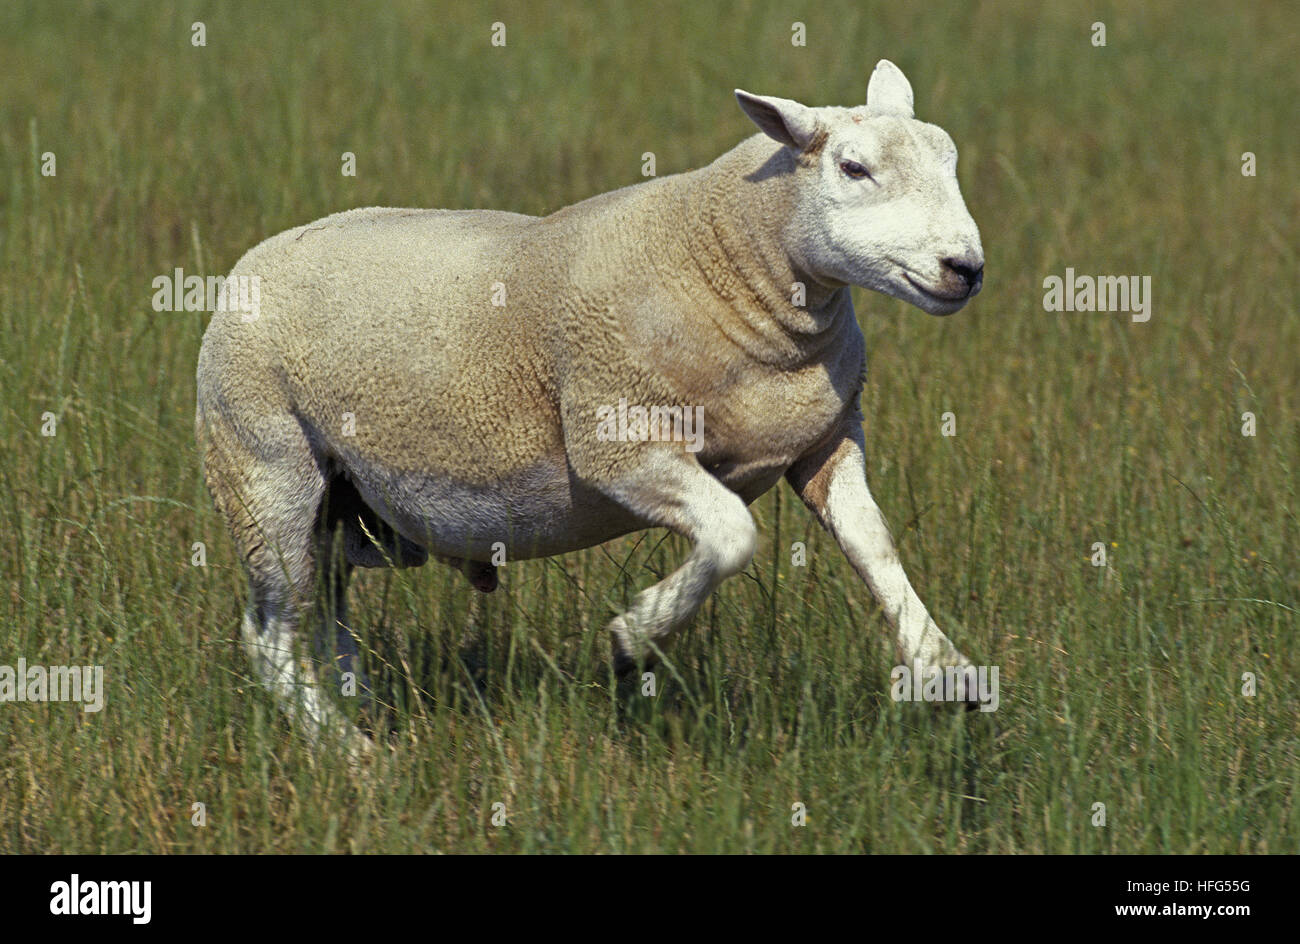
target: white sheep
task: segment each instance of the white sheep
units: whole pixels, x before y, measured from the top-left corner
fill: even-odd
[[[756,528],[747,506],[784,477],[834,537],[884,609],[904,661],[929,667],[970,665],[932,621],[904,572],[882,515],[866,485],[860,395],[866,357],[848,286],[864,286],[940,315],[957,311],[982,287],[983,248],[955,177],[956,149],[944,130],[914,119],[912,87],[897,66],[882,60],[871,75],[865,107],[824,109],[736,90],[741,109],[762,129],[704,168],[602,194],[539,219],[505,212],[369,208],[340,213],[274,236],[245,254],[231,274],[260,280],[259,316],[218,311],[205,333],[199,360],[197,421],[206,481],[249,573],[251,593],[241,633],[261,679],[312,736],[333,730],[357,753],[366,743],[320,690],[313,665],[295,649],[304,618],[333,630],[344,671],[355,671],[356,647],[343,613],[348,575],[354,566],[418,565],[431,555],[459,566],[482,591],[496,587],[495,552],[512,560],[561,554],[653,526],[671,529],[693,543],[688,560],[610,623],[619,673],[647,664],[723,580],[747,567],[756,548]],[[322,567],[331,591],[317,613],[306,615]],[[693,447],[674,425],[684,416],[703,425]],[[651,428],[635,410],[658,407],[670,420]]]

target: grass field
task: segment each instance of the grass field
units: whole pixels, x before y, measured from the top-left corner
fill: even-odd
[[[0,703],[0,852],[1300,852],[1297,526],[1300,441],[1297,293],[1297,9],[1293,4],[1193,5],[783,3],[455,4],[139,4],[53,1],[0,7],[0,447],[0,663],[103,665],[108,696],[99,714],[65,703]],[[203,486],[193,431],[195,365],[206,314],[154,312],[152,279],[169,273],[220,275],[261,238],[338,210],[367,205],[498,208],[538,214],[640,179],[643,152],[654,151],[660,175],[703,165],[753,131],[730,94],[734,86],[817,104],[859,104],[878,58],[894,59],[913,81],[918,116],[944,126],[960,147],[959,180],[987,252],[983,295],[948,320],[866,292],[855,299],[868,345],[868,480],[892,525],[911,578],[943,629],[977,662],[1001,667],[1000,710],[965,714],[889,699],[893,645],[880,610],[837,549],[784,484],[754,504],[761,546],[749,571],[725,584],[669,656],[655,699],[611,684],[604,624],[619,604],[681,561],[686,544],[656,531],[559,559],[508,564],[496,593],[482,597],[446,568],[360,574],[352,605],[401,735],[362,778],[294,735],[254,680],[236,637],[246,589],[232,546]],[[1153,317],[1043,311],[1043,278],[1076,272],[1151,276]],[[507,24],[507,46],[490,46],[492,22]],[[792,566],[794,541],[807,542],[808,566]],[[807,47],[791,45],[793,21],[806,23]],[[340,174],[342,152],[356,154],[356,177]],[[191,45],[193,21],[205,22],[207,46]],[[1106,23],[1106,46],[1092,45],[1092,22]],[[807,825],[792,826],[792,804],[806,804]],[[950,410],[958,435],[939,434]]]

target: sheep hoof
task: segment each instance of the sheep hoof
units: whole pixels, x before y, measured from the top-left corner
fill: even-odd
[[[495,565],[474,561],[468,561],[465,566],[465,573],[472,586],[483,593],[491,593],[498,587],[498,578]]]
[[[958,679],[957,690],[948,690],[945,682],[945,694],[947,700],[960,706],[967,712],[974,711],[980,708],[982,704],[978,685],[970,679]],[[964,663],[963,668],[968,667],[970,663]]]
[[[616,648],[613,658],[613,669],[616,676],[620,681],[635,677],[638,671],[651,671],[658,663],[658,658],[652,653],[648,653],[639,659],[627,653],[620,648]]]
[[[614,653],[613,660],[613,670],[617,679],[621,681],[630,677],[637,667],[637,661],[626,653],[620,650]]]

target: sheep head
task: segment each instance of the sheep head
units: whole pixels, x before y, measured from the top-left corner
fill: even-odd
[[[946,131],[914,118],[912,87],[902,72],[889,60],[880,60],[870,78],[865,105],[854,108],[810,107],[788,99],[760,96],[736,89],[739,105],[763,132],[791,151],[795,209],[781,236],[793,263],[816,278],[835,283],[859,285],[911,303],[931,314],[946,315],[961,309],[982,287],[984,256],[977,227],[965,205],[956,176],[957,149]]]

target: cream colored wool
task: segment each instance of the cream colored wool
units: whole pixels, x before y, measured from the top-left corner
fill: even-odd
[[[563,553],[656,525],[682,533],[695,545],[689,560],[611,624],[620,671],[648,662],[722,580],[747,566],[756,541],[747,505],[786,476],[841,544],[896,626],[902,657],[934,665],[965,664],[910,588],[864,479],[859,395],[865,368],[864,346],[847,285],[862,284],[942,314],[954,311],[978,290],[983,261],[978,234],[958,193],[946,134],[911,117],[911,89],[900,71],[883,61],[873,76],[866,108],[814,108],[737,92],[742,106],[763,130],[703,168],[602,194],[542,218],[500,212],[366,208],[333,215],[269,238],[242,257],[231,274],[260,280],[260,311],[254,320],[232,310],[212,317],[199,358],[197,423],[206,481],[249,572],[252,595],[242,634],[265,682],[313,735],[330,728],[358,748],[360,741],[317,687],[314,667],[294,652],[303,618],[332,625],[345,670],[356,656],[343,605],[350,565],[421,564],[426,553],[461,567],[482,590],[495,586],[494,547],[511,560]],[[601,441],[596,410],[619,402],[703,408],[703,448],[691,453],[682,442]],[[305,617],[334,526],[342,528],[345,565],[336,569],[331,601]]]

